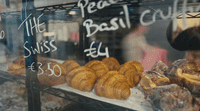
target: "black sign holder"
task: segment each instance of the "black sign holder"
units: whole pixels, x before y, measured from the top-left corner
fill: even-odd
[[[37,54],[32,54],[29,56],[29,52],[26,50],[24,50],[24,55],[27,56],[28,56],[26,59],[25,57],[26,75],[26,86],[28,94],[28,110],[31,111],[41,111],[40,95],[40,91],[36,90],[33,89],[33,83],[38,82],[37,75],[38,70],[37,67]],[[35,14],[34,0],[22,0],[22,7],[23,5],[22,12],[22,21],[24,21],[27,23],[24,23],[24,43],[27,42],[26,46],[30,51],[31,49],[31,47],[35,47],[36,45],[36,33],[33,29],[33,34],[29,34],[28,36],[27,29],[30,33],[31,31],[31,25],[29,24],[34,24],[33,22],[33,18]],[[30,66],[34,66],[31,68],[35,70],[36,71],[31,71]],[[31,15],[27,20],[27,18],[31,13]],[[32,20],[30,23],[29,20]],[[33,65],[31,64],[36,63]]]

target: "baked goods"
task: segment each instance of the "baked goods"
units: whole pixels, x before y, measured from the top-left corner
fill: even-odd
[[[165,74],[168,68],[169,67],[162,62],[163,61],[158,61],[152,68],[152,70],[148,71],[148,70],[143,72],[142,75],[141,79],[139,85],[140,83],[140,85],[143,89],[144,90],[150,89],[158,86],[161,86],[170,84],[170,82],[169,78],[166,77]]]
[[[67,71],[65,67],[61,64],[57,62],[52,62],[54,63],[50,62],[45,64],[42,66],[43,71],[49,74],[53,74],[54,72],[55,76],[66,75]]]
[[[100,78],[97,81],[95,85],[95,93],[99,96],[107,97],[108,98],[115,99],[126,100],[130,95],[130,88],[127,81],[126,77],[118,72],[119,71],[110,71],[108,72]]]
[[[143,73],[144,72],[144,68],[142,64],[140,62],[136,61],[129,61],[131,62],[127,62],[127,64],[131,64],[135,66],[137,70],[138,73]]]
[[[10,74],[17,75],[25,74],[26,71],[25,66],[26,65],[17,64],[13,63],[13,64],[8,65],[7,70]]]
[[[22,55],[18,57],[16,57],[18,58],[14,60],[12,64],[8,65],[7,70],[10,74],[17,75],[25,74],[26,71],[25,66],[25,59],[23,55]]]
[[[70,71],[66,76],[66,81],[68,85],[79,90],[84,91],[88,91],[88,92],[92,90],[97,78],[96,74],[95,76],[95,71],[93,71],[93,70],[89,68],[84,66],[79,66],[81,67],[78,67]]]
[[[156,62],[156,63],[152,68],[151,70],[159,73],[160,74],[165,75],[166,71],[168,70],[168,66],[164,63],[161,61],[160,61]]]
[[[93,61],[89,61],[89,62],[85,64],[85,66],[94,70],[97,77],[98,78],[102,76],[108,72],[109,70],[107,66],[104,62],[97,60],[91,60]]]
[[[98,96],[104,96],[105,95],[104,92],[104,87],[103,89],[104,86],[103,85],[104,83],[107,79],[108,78],[113,75],[115,74],[119,74],[115,72],[117,71],[112,71],[110,72],[105,74],[105,75],[98,79],[96,83],[95,84],[95,88],[94,86],[95,92]]]
[[[53,86],[62,84],[66,83],[65,76],[61,75],[59,76],[51,75],[51,73],[48,73],[48,71],[44,72],[43,74],[39,75],[38,74],[38,79],[40,83],[40,84],[48,86]]]
[[[26,70],[25,65],[25,60],[24,55],[20,55],[22,56],[16,57],[18,58],[14,60],[12,64],[8,65],[7,70],[10,74],[17,75],[25,74]],[[44,60],[38,56],[38,58],[37,58],[39,62],[42,62]]]
[[[142,75],[133,69],[128,69],[124,74],[127,79],[127,81],[130,87],[132,88],[136,86],[137,86],[138,82],[139,83],[141,76]]]
[[[142,74],[141,78],[140,83],[139,83],[141,87],[145,90],[153,88],[159,86],[161,86],[169,84],[170,82],[169,78],[168,78],[165,76],[161,74],[154,71],[144,71]]]
[[[72,60],[67,60],[61,64],[66,68],[67,72],[66,74],[67,74],[72,70],[80,66],[76,61]]]
[[[14,64],[18,64],[25,65],[25,60],[24,55],[20,55],[20,56],[16,58],[13,62]]]
[[[196,103],[199,107],[200,109],[200,97],[194,97]]]
[[[120,68],[121,67],[118,61],[118,60],[113,57],[107,57],[109,58],[105,58],[101,61],[104,62],[108,67],[109,71],[118,71]]]
[[[158,86],[154,88],[148,89],[145,92],[145,97],[151,104],[154,111],[199,111],[199,108],[195,101],[194,101],[192,96],[188,89],[181,87],[176,84],[169,84],[171,85]]]
[[[39,70],[38,79],[40,83],[41,84],[45,85],[50,86],[58,85],[66,83],[65,76],[65,75],[67,72],[64,66],[61,64],[55,61],[47,60],[46,60],[44,65],[40,68],[45,72],[41,72],[41,70]]]
[[[191,60],[182,59],[178,60],[172,63],[169,68],[167,72],[167,75],[170,79],[170,81],[184,87],[188,88],[191,93],[196,96],[200,96],[200,77],[199,68],[198,64],[195,61]]]
[[[140,81],[141,73],[142,72],[144,71],[142,64],[136,61],[131,61],[124,63],[119,70],[119,73],[125,75],[127,79],[128,83],[131,88],[136,86],[139,82]]]
[[[199,103],[196,98],[193,98],[193,96],[190,92],[189,86],[187,87],[181,87],[186,85],[189,79],[193,77],[197,77],[194,72],[198,72],[198,67],[196,63],[194,61],[182,60],[177,60],[168,68],[167,66],[160,61],[156,63],[153,67],[151,71],[143,71],[142,75],[140,83],[139,83],[141,87],[140,87],[144,94],[146,99],[151,103],[153,110],[157,111],[159,110],[164,111],[162,110],[173,111],[199,111]],[[191,76],[187,78],[188,80],[186,80],[186,78],[183,79],[182,76],[188,77],[183,73],[189,73],[192,75]],[[175,83],[177,84],[171,84],[171,82]],[[195,81],[190,81],[193,82]],[[197,89],[192,89],[195,90]]]
[[[124,63],[120,69],[119,72],[123,74],[125,72],[129,69],[130,69],[130,68],[135,70],[139,73],[145,72],[144,71],[144,69],[141,63],[137,61],[129,61],[125,63]]]

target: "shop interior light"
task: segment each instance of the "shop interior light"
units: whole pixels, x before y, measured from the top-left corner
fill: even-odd
[[[76,15],[76,11],[70,11],[69,14],[72,15]]]
[[[44,37],[51,36],[55,36],[55,32],[44,32],[43,35]]]

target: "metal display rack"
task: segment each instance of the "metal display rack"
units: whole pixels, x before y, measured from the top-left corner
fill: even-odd
[[[7,72],[3,71],[0,71],[0,77],[11,81],[15,81],[20,84],[24,84],[28,90],[29,101],[28,102],[29,107],[29,111],[40,111],[40,103],[39,105],[40,97],[39,92],[41,91],[47,93],[78,103],[90,106],[95,110],[108,110],[121,108],[122,109],[126,109],[119,106],[111,105],[113,104],[106,103],[96,100],[89,98],[70,92],[65,91],[60,89],[57,89],[52,87],[46,86],[39,84],[36,75],[38,75],[28,70],[26,76],[18,76],[12,75]],[[172,6],[173,4],[173,0],[123,0],[116,4],[109,7],[110,9],[119,7],[124,4],[126,4],[130,7],[146,7],[159,5]],[[66,17],[70,11],[74,9],[79,9],[76,2],[72,3],[69,3],[56,5],[40,7],[36,7],[36,8],[31,6],[29,11],[31,11],[27,13],[35,12],[33,13],[36,15],[43,13],[44,13],[44,16],[49,15],[58,10],[65,10],[66,12]],[[3,13],[0,14],[2,18],[11,17],[21,17],[21,15],[23,19],[24,6],[22,11],[7,12]],[[101,17],[103,16],[96,14],[94,14],[90,16],[88,15],[87,14],[85,19],[91,17],[103,19],[106,18],[112,18],[110,17]],[[32,62],[36,62],[37,61],[36,56],[31,55],[29,58]],[[85,44],[89,43],[88,42],[86,37],[82,33],[81,38],[85,38]],[[24,36],[24,39],[31,39],[31,40],[28,41],[36,41],[31,38],[36,38],[34,37],[28,37]],[[199,17],[200,14],[195,15],[197,16],[192,15],[189,17],[195,18],[199,18],[200,16]],[[139,16],[139,13],[133,13],[129,16]],[[28,62],[26,62],[26,67],[27,67],[31,64]],[[29,0],[27,1],[34,2],[33,0]],[[37,65],[33,67],[37,68]],[[22,1],[25,2],[25,0]],[[177,17],[180,18],[180,16]],[[25,60],[28,61],[28,59]]]
[[[25,85],[25,76],[20,76],[12,75],[7,72],[3,71],[0,71],[0,78],[1,78],[11,81],[17,82],[17,83]]]
[[[121,108],[119,109],[125,109],[119,106],[112,105],[108,103],[103,102],[93,99],[85,97],[81,95],[80,95],[70,92],[60,89],[54,88],[50,86],[47,86],[36,83],[33,83],[33,89],[39,91],[47,93],[64,99],[80,104],[87,106],[90,106],[92,109],[97,110],[108,110],[117,109]],[[25,76],[20,76],[9,74],[9,73],[4,71],[0,71],[0,78],[3,78],[7,80],[17,82],[17,83],[25,85]],[[38,111],[38,109],[36,110]]]

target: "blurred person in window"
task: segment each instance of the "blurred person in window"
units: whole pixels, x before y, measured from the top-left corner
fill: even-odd
[[[137,26],[137,27],[124,38],[123,39],[122,43],[123,51],[123,58],[125,62],[134,60],[137,61],[142,62],[143,57],[145,53],[145,47],[147,46],[147,42],[145,37],[144,35],[149,29],[149,27],[140,25]]]
[[[123,58],[125,62],[130,61],[136,61],[141,62],[144,68],[144,70],[151,70],[151,69],[155,63],[159,61],[163,61],[164,63],[168,62],[166,60],[167,51],[161,48],[153,46],[151,46],[148,44],[144,35],[148,32],[149,28],[148,26],[144,26],[140,24],[136,27],[136,28],[125,37],[122,42],[123,52]]]

